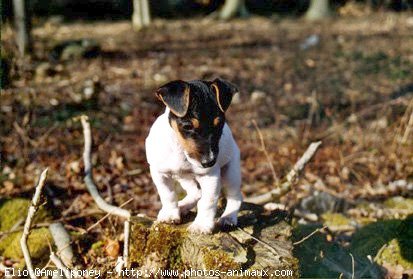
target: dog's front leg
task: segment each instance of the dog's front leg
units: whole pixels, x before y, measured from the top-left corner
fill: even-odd
[[[207,234],[212,232],[214,227],[214,220],[216,212],[218,200],[221,188],[220,177],[220,169],[216,168],[209,173],[205,175],[199,176],[196,178],[201,188],[201,197],[197,205],[197,215],[194,221],[188,228],[189,231],[195,233],[202,233]]]
[[[157,216],[157,221],[161,222],[172,223],[178,223],[181,221],[177,198],[173,187],[174,183],[172,178],[166,174],[160,172],[155,169],[150,168],[151,176],[159,194],[162,205],[162,207]]]

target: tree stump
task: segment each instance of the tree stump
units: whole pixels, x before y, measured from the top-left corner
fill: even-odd
[[[266,270],[267,275],[277,277],[276,270],[291,270],[287,277],[294,278],[298,277],[298,261],[292,256],[291,227],[286,220],[286,213],[279,211],[267,212],[260,206],[248,203],[244,203],[239,214],[239,223],[237,227],[224,231],[217,227],[215,234],[207,235],[191,234],[185,230],[194,216],[191,216],[180,225],[159,224],[147,219],[132,219],[132,224],[130,244],[130,259],[133,264],[138,265],[140,269],[149,270],[204,270],[211,273],[206,275],[217,276],[211,272],[228,272],[219,274],[222,278],[233,275],[227,271],[239,272],[248,270],[249,273],[243,273],[244,277],[266,275],[261,271]]]

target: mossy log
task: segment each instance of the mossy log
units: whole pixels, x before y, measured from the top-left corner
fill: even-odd
[[[180,225],[161,224],[145,219],[132,219],[130,258],[133,265],[138,265],[140,269],[153,270],[163,269],[186,270],[218,270],[222,271],[235,270],[242,270],[257,271],[266,270],[269,276],[277,270],[291,270],[291,278],[298,278],[298,261],[292,256],[291,227],[286,220],[286,214],[279,211],[267,212],[260,206],[244,203],[239,215],[239,223],[237,227],[224,231],[218,228],[215,233],[208,235],[191,234],[185,230],[194,216],[191,216]]]

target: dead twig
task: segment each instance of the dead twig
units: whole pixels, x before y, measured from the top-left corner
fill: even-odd
[[[293,245],[297,245],[305,241],[311,237],[315,234],[321,231],[322,230],[326,229],[329,226],[324,226],[324,227],[316,229],[316,230],[311,233],[300,240],[298,241],[293,243]]]
[[[123,266],[128,266],[129,244],[129,237],[130,223],[131,213],[127,210],[111,205],[104,200],[99,193],[95,184],[94,183],[92,173],[91,155],[92,139],[91,130],[89,120],[86,115],[82,115],[80,118],[82,124],[84,136],[84,150],[83,157],[85,169],[85,176],[84,180],[87,188],[89,192],[100,209],[110,214],[116,215],[127,219],[126,220],[124,226],[124,233],[125,237],[124,241],[123,262],[124,262]]]
[[[72,278],[70,270],[65,265],[59,257],[53,252],[51,252],[50,257],[50,259],[58,269],[62,270],[66,278]]]
[[[72,266],[73,258],[73,251],[70,244],[71,242],[70,236],[64,227],[62,223],[54,223],[49,225],[49,230],[51,234],[59,252],[61,259],[65,265],[70,267]]]
[[[110,213],[108,213],[100,219],[95,223],[88,228],[86,229],[85,233],[89,232],[90,231],[106,219],[112,214]],[[135,198],[132,198],[123,203],[119,206],[121,208],[132,201]]]
[[[318,141],[318,142],[312,142],[303,155],[296,163],[291,171],[287,175],[284,182],[280,184],[274,189],[264,194],[247,198],[244,201],[257,204],[264,204],[280,198],[281,197],[291,190],[292,186],[306,165],[314,155],[322,142]]]
[[[83,156],[85,171],[85,176],[84,180],[87,188],[92,197],[100,209],[111,214],[119,216],[125,218],[130,218],[131,216],[130,211],[109,204],[101,197],[93,180],[92,172],[91,155],[92,139],[90,125],[88,117],[83,114],[80,119],[83,127],[84,139],[84,149]]]
[[[41,174],[38,182],[35,188],[35,192],[32,199],[31,205],[29,208],[25,223],[23,232],[22,236],[20,240],[20,244],[24,257],[27,268],[29,272],[30,278],[37,278],[34,272],[30,254],[30,252],[27,245],[27,241],[29,236],[32,223],[34,217],[39,207],[41,193],[44,186],[46,177],[47,177],[47,173],[48,169],[46,168]]]
[[[350,254],[352,262],[352,274],[351,278],[354,279],[355,271],[355,263],[354,258],[351,252]]]
[[[408,122],[403,136],[401,140],[402,145],[403,144],[406,144],[408,140],[409,135],[411,131],[413,128],[413,110],[411,114]]]
[[[267,150],[266,147],[264,139],[260,129],[259,128],[254,118],[252,121],[252,122],[254,126],[257,131],[261,144],[262,149],[265,155],[268,162],[269,167],[270,167],[275,184],[277,184],[279,183],[279,179],[275,171],[274,166]]]

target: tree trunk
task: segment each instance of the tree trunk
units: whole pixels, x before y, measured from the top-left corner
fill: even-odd
[[[305,15],[305,18],[309,20],[317,20],[322,19],[328,17],[330,17],[332,14],[329,3],[329,0],[311,0],[310,6]]]
[[[133,7],[134,9],[132,17],[132,25],[135,30],[138,31],[145,27],[149,25],[151,20],[150,16],[149,5],[148,0],[133,0]]]
[[[228,232],[218,228],[216,233],[209,235],[192,234],[185,231],[188,224],[178,225],[156,224],[149,220],[132,220],[130,256],[131,262],[137,264],[141,270],[204,270],[210,271],[247,270],[251,274],[264,269],[270,274],[276,270],[291,270],[286,278],[298,278],[298,263],[292,254],[291,227],[284,219],[286,215],[280,212],[265,212],[262,207],[254,204],[244,203],[239,214],[239,225]],[[206,277],[204,275],[218,276],[214,274],[191,274],[190,276]],[[232,277],[228,274],[219,277]],[[159,276],[163,277],[176,277],[174,276]]]
[[[28,2],[25,0],[13,0],[14,12],[14,16],[16,35],[16,40],[18,47],[20,55],[23,56],[30,52],[32,48],[31,33],[31,21],[30,16],[28,10]]]
[[[245,0],[226,0],[224,5],[221,9],[219,13],[219,18],[223,20],[228,20],[238,15],[242,17],[248,16],[250,14],[249,13],[245,5]]]

